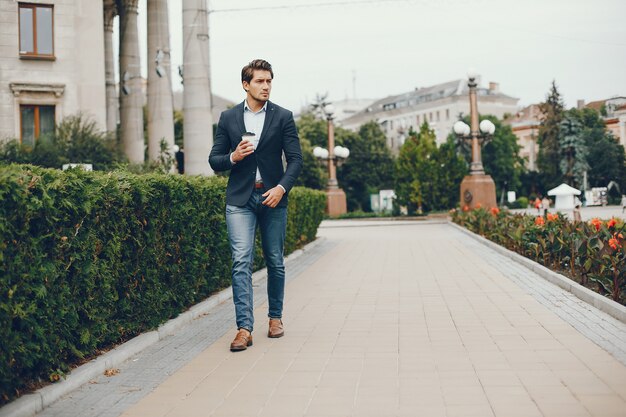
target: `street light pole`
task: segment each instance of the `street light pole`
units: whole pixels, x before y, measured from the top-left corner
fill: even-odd
[[[476,79],[474,74],[470,74],[468,81],[470,106],[470,121],[472,152],[472,160],[470,166],[470,175],[484,175],[484,170],[481,157],[481,148],[479,142],[479,127],[476,89],[477,85]]]
[[[320,147],[315,147],[313,151],[314,156],[320,160],[325,161],[328,165],[328,175],[329,175],[326,192],[327,198],[327,205],[326,212],[331,217],[336,217],[347,212],[347,204],[345,192],[338,186],[338,182],[336,176],[336,166],[340,165],[349,155],[349,150],[341,146],[335,146],[333,117],[334,109],[331,104],[327,104],[322,110],[327,120],[328,144],[328,150]]]
[[[490,139],[495,131],[495,126],[490,120],[484,120],[479,124],[477,101],[477,76],[472,70],[468,75],[468,80],[470,107],[470,120],[471,126],[467,126],[464,122],[460,121],[456,122],[453,127],[454,131],[461,140],[470,140],[472,147],[471,151],[472,155],[472,159],[470,165],[470,175],[466,176],[463,180],[460,187],[460,199],[461,207],[467,207],[471,209],[481,207],[488,209],[493,207],[497,207],[496,201],[495,184],[493,180],[490,176],[485,174],[481,158],[481,144]]]
[[[331,112],[326,113],[327,119],[328,145],[329,159],[328,168],[329,178],[327,186],[328,189],[338,189],[338,182],[336,176],[336,166],[333,162],[335,157],[334,152],[335,143],[334,140],[334,134],[333,113]]]

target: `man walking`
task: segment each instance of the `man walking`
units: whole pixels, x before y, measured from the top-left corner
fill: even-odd
[[[254,327],[252,273],[256,227],[259,226],[268,276],[267,285],[269,309],[269,324],[268,337],[275,338],[284,336],[282,318],[285,278],[283,252],[286,229],[288,194],[302,168],[302,155],[296,126],[291,112],[269,101],[273,77],[272,66],[266,61],[258,59],[252,61],[242,69],[241,78],[246,97],[242,103],[222,113],[218,123],[214,144],[209,156],[209,163],[215,172],[231,170],[226,192],[226,220],[232,256],[232,286],[238,332],[230,347],[231,351],[241,351],[252,345],[252,332]],[[286,169],[283,168],[283,152],[287,162]]]

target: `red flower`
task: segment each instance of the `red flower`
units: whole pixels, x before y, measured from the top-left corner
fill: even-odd
[[[550,221],[554,221],[558,220],[558,214],[554,213],[548,213],[547,216],[547,220]]]
[[[475,207],[475,209],[479,209],[483,206],[479,203],[477,203]]]
[[[500,212],[500,209],[498,207],[495,207],[491,208],[491,213],[493,216],[497,216]]]
[[[593,218],[590,222],[594,227],[595,225],[596,231],[599,231],[603,223],[599,218]]]
[[[615,218],[610,219],[607,223],[607,227],[610,228],[614,227],[615,226],[617,222]]]
[[[619,234],[614,233],[612,238],[610,239],[609,239],[608,243],[611,248],[615,250],[618,250],[620,246],[620,243],[618,239],[623,239],[623,237],[622,233],[617,233]]]
[[[466,205],[465,206],[464,205],[462,209],[464,212],[468,212],[469,211],[469,207]]]
[[[535,220],[535,225],[539,226],[543,226],[545,223],[545,221],[543,217],[541,216],[537,216]]]

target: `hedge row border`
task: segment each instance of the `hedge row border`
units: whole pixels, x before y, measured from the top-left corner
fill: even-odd
[[[232,299],[232,286],[229,286],[183,312],[176,317],[165,322],[156,329],[137,336],[120,345],[95,359],[72,370],[64,380],[51,384],[32,393],[26,394],[0,408],[0,417],[31,417],[54,403],[62,397],[93,379],[103,374],[107,369],[117,366],[161,340],[176,333],[190,324],[195,319],[208,313],[214,308],[225,301]],[[296,250],[285,258],[285,265],[290,264],[305,253],[313,249],[326,240],[326,238],[318,238],[301,249]],[[260,283],[267,278],[267,269],[263,268],[253,273],[252,280],[254,284]]]
[[[563,275],[553,271],[542,265],[483,237],[449,220],[449,224],[464,233],[501,254],[537,273],[539,276],[564,290],[569,292],[581,300],[607,314],[621,322],[626,324],[626,307],[583,286]]]

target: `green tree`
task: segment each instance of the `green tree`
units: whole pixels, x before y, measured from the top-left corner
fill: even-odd
[[[485,115],[481,119],[487,119],[494,123],[496,129],[492,139],[482,148],[482,158],[485,172],[492,177],[496,185],[496,189],[497,195],[502,195],[503,191],[518,189],[521,185],[521,176],[525,170],[524,165],[524,159],[518,154],[521,148],[511,127],[503,124],[498,118],[492,115]]]
[[[539,149],[537,163],[543,180],[543,184],[547,189],[552,188],[562,182],[562,177],[560,169],[561,154],[559,144],[561,122],[564,116],[564,105],[554,80],[545,102],[540,104],[540,109],[542,113],[542,118],[538,134],[538,141]]]
[[[300,142],[303,159],[303,169],[296,182],[296,185],[320,190],[325,189],[328,177],[324,168],[316,159],[313,154],[312,147],[309,141],[306,137],[300,136]]]
[[[481,147],[481,158],[485,172],[492,177],[496,186],[496,194],[501,196],[503,191],[519,189],[522,183],[521,179],[525,171],[523,158],[518,155],[521,148],[518,143],[517,139],[510,126],[503,124],[496,116],[490,115],[480,116],[480,120],[490,120],[495,126],[495,131],[493,137]],[[468,165],[471,161],[471,143],[465,142],[461,148]],[[461,119],[468,124],[470,123],[469,115]],[[455,140],[455,136],[452,132],[447,140]]]
[[[315,158],[312,151],[313,147],[318,146],[327,147],[326,122],[315,118],[312,114],[304,114],[296,123],[299,135],[303,158],[303,169],[299,176],[296,184],[315,189],[324,189],[326,185],[328,178],[325,167],[319,162]]]
[[[85,163],[93,165],[94,170],[110,170],[125,162],[126,159],[120,146],[115,139],[103,132],[99,131],[96,122],[81,114],[65,117],[56,127],[54,133],[40,137],[33,148],[21,145],[17,140],[0,145],[0,160],[6,163],[16,162],[21,163],[28,163],[45,167],[60,169],[65,163]]]
[[[394,161],[390,151],[386,144],[386,137],[376,122],[372,121],[361,126],[358,133],[351,132],[338,128],[337,142],[350,150],[350,156],[338,170],[338,182],[347,194],[348,211],[360,210],[365,211],[371,211],[370,195],[376,193],[381,189],[393,188],[393,177]]]
[[[173,116],[174,120],[174,138],[175,144],[179,146],[180,148],[184,148],[184,133],[183,129],[184,123],[184,113],[178,110],[174,110]]]
[[[395,177],[395,191],[399,205],[406,205],[410,214],[417,212],[447,209],[453,207],[458,201],[458,188],[466,169],[466,165],[462,157],[457,155],[454,142],[452,137],[438,149],[436,145],[435,134],[426,122],[420,126],[419,134],[410,130],[409,136],[401,148],[396,162]]]
[[[559,145],[561,156],[560,167],[564,181],[574,187],[579,188],[583,185],[585,173],[588,171],[589,167],[587,160],[588,151],[583,134],[583,128],[581,123],[575,115],[569,112],[566,112],[560,126]]]
[[[455,207],[459,204],[460,194],[460,185],[464,177],[468,172],[468,165],[463,156],[459,154],[457,144],[456,138],[448,137],[447,141],[438,148],[437,157],[437,164],[441,170],[437,180],[437,185],[436,189],[439,195],[438,202],[435,208],[439,210],[448,209]]]
[[[610,181],[615,181],[619,184],[620,190],[623,194],[626,193],[626,160],[624,148],[611,133],[607,131],[605,123],[600,113],[592,109],[586,108],[581,110],[575,109],[571,109],[567,111],[567,116],[577,119],[583,129],[581,133],[588,152],[586,160],[589,167],[587,180],[589,187],[603,187],[608,185]]]
[[[315,117],[314,113],[307,113],[302,115],[296,123],[300,138],[304,138],[307,139],[312,147],[317,147],[317,146],[326,148],[328,145],[328,136],[327,121]]]

